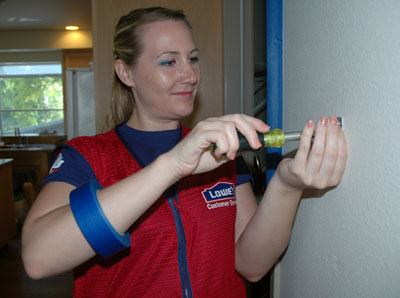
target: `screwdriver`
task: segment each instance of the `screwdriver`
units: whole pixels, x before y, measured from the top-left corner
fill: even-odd
[[[293,132],[283,132],[280,128],[276,128],[264,134],[262,133],[258,133],[258,138],[260,142],[265,149],[267,147],[272,148],[278,148],[283,147],[286,142],[296,141],[300,139],[301,135],[301,131]],[[256,149],[251,148],[245,137],[238,131],[239,147],[238,153],[239,152],[247,151],[251,150],[255,151]],[[337,117],[338,125],[342,128],[342,117]],[[211,145],[211,151],[215,151],[216,147],[216,143]]]

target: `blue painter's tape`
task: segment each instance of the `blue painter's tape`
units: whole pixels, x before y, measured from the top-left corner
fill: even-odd
[[[282,52],[283,30],[283,7],[282,0],[267,0],[266,11],[266,46],[267,84],[267,105],[266,121],[271,127],[278,128],[282,128],[282,117],[283,113],[282,104],[283,85],[282,72]],[[277,165],[281,159],[282,153],[282,148],[267,148],[267,168],[266,177],[267,183],[272,177],[275,171]]]
[[[70,193],[70,208],[79,227],[89,244],[96,253],[104,257],[109,257],[130,246],[130,234],[126,233],[122,236],[115,230],[106,217],[97,199],[96,191],[101,188],[100,184],[96,181],[93,180],[77,188]]]

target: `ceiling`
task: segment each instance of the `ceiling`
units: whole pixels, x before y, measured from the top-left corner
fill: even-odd
[[[66,25],[77,25],[83,30],[91,30],[91,0],[0,0],[0,30],[63,30]]]

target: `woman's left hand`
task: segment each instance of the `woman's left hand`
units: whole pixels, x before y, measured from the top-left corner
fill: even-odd
[[[306,188],[312,188],[323,189],[335,186],[339,183],[343,175],[347,158],[347,146],[344,134],[341,127],[338,124],[336,117],[321,117],[316,127],[310,119],[305,126],[301,136],[299,148],[294,158],[287,158],[283,160],[278,167],[277,172],[278,179],[290,188],[297,190],[302,190]]]

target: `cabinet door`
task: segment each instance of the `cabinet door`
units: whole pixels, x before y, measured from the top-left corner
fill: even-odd
[[[15,236],[16,232],[16,224],[14,207],[13,196],[12,173],[11,162],[6,164],[0,165],[0,247],[6,244]]]

